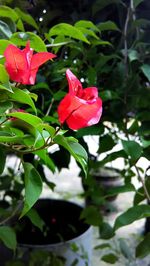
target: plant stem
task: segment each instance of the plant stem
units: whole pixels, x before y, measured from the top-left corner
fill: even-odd
[[[20,201],[16,208],[14,210],[11,215],[2,221],[0,222],[0,226],[5,224],[11,221],[12,219],[12,217],[13,219],[21,208],[22,206],[22,201]]]
[[[136,173],[137,171],[138,177],[139,179],[142,184],[144,191],[145,195],[149,202],[150,202],[150,196],[147,189],[144,181],[140,174],[138,167],[135,165]]]
[[[131,11],[130,7],[128,7],[127,12],[127,14],[125,24],[123,33],[124,37],[124,56],[125,70],[125,74],[127,78],[128,76],[128,48],[127,37],[128,25],[130,18],[130,9]]]

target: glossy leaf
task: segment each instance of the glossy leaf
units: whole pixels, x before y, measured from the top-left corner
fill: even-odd
[[[9,7],[1,5],[0,8],[0,17],[8,17],[14,21],[15,23],[17,21],[18,17],[18,16],[14,10]]]
[[[11,37],[12,33],[8,25],[4,22],[0,20],[0,38],[3,39],[9,39]]]
[[[89,43],[89,42],[82,32],[77,28],[69,24],[65,23],[62,23],[58,24],[54,26],[50,29],[49,34],[50,37],[53,36],[61,35],[68,36],[75,39],[80,40],[84,42]]]
[[[24,216],[32,207],[36,202],[40,196],[40,195],[42,191],[42,182],[41,178],[39,174],[32,164],[25,162],[27,163],[23,163],[23,165],[25,176],[25,198],[24,205],[20,218]]]
[[[54,162],[53,162],[48,153],[47,150],[40,150],[33,153],[39,156],[38,157],[43,161],[41,162],[45,165],[54,173],[56,169]]]
[[[100,141],[99,145],[100,144],[99,146],[98,153],[101,153],[106,152],[110,150],[112,150],[112,149],[116,144],[112,137],[108,134],[106,135],[105,135],[101,137],[100,136]]]
[[[65,137],[61,135],[58,135],[54,138],[54,142],[57,143],[57,144],[62,146],[69,151],[72,156],[77,160],[82,167],[84,171],[84,172],[86,176],[87,170],[87,154],[83,147],[78,143],[74,141],[72,140],[74,139],[65,138]]]
[[[17,243],[16,238],[15,232],[14,231],[11,227],[7,226],[0,226],[0,238],[5,245],[10,249],[15,250],[16,248]]]
[[[24,90],[22,90],[18,88],[14,87],[13,90],[14,93],[8,94],[10,100],[18,102],[29,105],[30,107],[31,105],[31,107],[35,113],[36,115],[37,111],[36,108],[32,99],[29,93],[30,92],[28,92]]]
[[[36,29],[38,30],[39,28],[36,22],[31,15],[28,14],[23,12],[24,11],[22,11],[17,7],[16,6],[15,11],[20,18],[21,19],[23,19],[21,20],[32,26]]]
[[[10,41],[18,46],[26,46],[27,41],[30,40],[30,44],[31,48],[32,48],[37,52],[43,52],[47,51],[46,46],[42,39],[37,35],[35,33],[29,32],[18,32],[16,33],[15,33],[11,36]]]
[[[140,157],[142,153],[142,147],[139,145],[140,144],[134,141],[131,141],[127,140],[129,141],[122,140],[122,144],[125,151],[128,156],[130,156],[133,161],[137,161]]]
[[[147,205],[141,204],[143,205],[138,205],[130,208],[125,212],[119,216],[117,218],[114,225],[114,230],[116,230],[122,227],[132,223],[137,220],[147,217],[149,217],[150,215],[150,206],[148,205]]]
[[[14,136],[12,136],[0,135],[0,143],[4,143],[2,142],[7,143],[7,142],[10,143],[19,143],[17,142],[21,143],[22,141],[22,137]]]
[[[38,125],[39,124],[43,123],[42,122],[42,120],[38,117],[28,113],[18,112],[14,112],[7,115],[8,116],[9,116],[17,118],[22,120],[36,128]]]
[[[45,223],[41,217],[39,215],[37,211],[33,208],[32,209],[31,208],[27,214],[26,212],[26,216],[29,218],[33,225],[34,225],[40,229],[42,232],[43,230],[43,226],[44,228]]]
[[[97,26],[91,21],[87,20],[80,20],[75,23],[75,27],[81,27],[89,29],[93,29],[94,31],[99,32],[99,30]]]

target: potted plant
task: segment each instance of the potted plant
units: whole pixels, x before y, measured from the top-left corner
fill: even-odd
[[[52,190],[53,184],[48,181],[43,172],[43,165],[47,165],[53,173],[56,167],[47,150],[55,144],[64,148],[78,161],[86,175],[87,169],[87,155],[85,150],[71,134],[65,136],[66,131],[62,128],[65,123],[70,130],[77,130],[83,127],[91,126],[99,121],[102,111],[102,101],[98,95],[98,91],[96,87],[83,88],[81,83],[69,68],[66,72],[69,87],[69,91],[60,102],[55,113],[53,123],[47,123],[45,115],[37,108],[35,103],[38,96],[32,90],[34,86],[39,67],[48,61],[56,57],[56,55],[47,51],[48,44],[44,43],[40,36],[30,31],[25,32],[23,20],[38,31],[38,26],[32,17],[24,13],[18,9],[14,10],[6,6],[0,6],[1,23],[3,28],[7,28],[6,36],[4,33],[0,42],[1,63],[0,68],[1,72],[0,77],[0,93],[1,97],[0,114],[0,140],[1,162],[0,166],[2,198],[8,202],[8,207],[1,208],[0,235],[0,239],[9,249],[16,250],[17,246],[17,239],[23,246],[21,232],[26,232],[22,227],[25,215],[30,219],[35,226],[41,229],[42,223],[46,224],[45,239],[48,233],[47,228],[48,224],[42,216],[43,207],[37,202],[41,194],[43,183],[46,183]],[[82,223],[84,228],[80,233],[74,234],[75,240],[78,236],[82,252],[81,254],[79,248],[68,236],[66,240],[63,234],[64,230],[64,225],[60,223],[63,228],[58,234],[61,242],[66,242],[65,248],[70,249],[65,254],[66,265],[70,265],[79,261],[80,265],[90,265],[90,251],[84,250],[90,242],[91,232],[89,225],[80,220],[81,208],[73,204],[63,202],[70,208],[72,207],[77,209],[76,222]],[[13,156],[19,160],[18,170],[16,174],[10,167],[7,170],[7,157]],[[88,42],[84,34],[78,29],[78,40]],[[76,232],[76,224],[69,220],[69,215],[68,220],[72,233]],[[51,225],[56,223],[59,218],[51,217],[46,212],[46,217],[50,217],[51,221]],[[34,230],[31,224],[26,228],[31,236]],[[51,256],[46,257],[55,261],[53,265],[55,265],[56,261],[54,249]],[[88,242],[82,240],[80,234],[84,236],[86,230]],[[69,259],[75,251],[79,258]],[[41,81],[38,88],[45,87]],[[30,257],[34,262],[33,252]],[[53,212],[56,208],[52,208],[49,212]],[[58,238],[55,242],[59,247]],[[53,205],[48,200],[48,206]],[[39,79],[44,75],[44,69],[43,72]],[[52,31],[47,38],[52,35]],[[49,106],[48,113],[51,111]],[[59,262],[63,263],[60,258]],[[48,208],[46,204],[44,208]],[[35,206],[35,210],[31,209]],[[30,249],[30,244],[27,240]],[[56,118],[56,111],[58,114]],[[19,220],[16,224],[17,218]]]

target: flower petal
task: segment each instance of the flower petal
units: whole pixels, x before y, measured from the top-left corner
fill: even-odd
[[[81,83],[73,73],[68,69],[66,72],[66,76],[68,81],[69,87],[69,93],[75,95],[81,94],[82,92],[82,85]]]
[[[38,69],[39,67],[40,66],[46,62],[46,61],[51,60],[51,59],[56,57],[56,55],[52,53],[46,52],[41,52],[34,54],[31,61],[31,71],[35,69]]]
[[[70,93],[66,95],[59,104],[58,109],[58,115],[60,123],[63,124],[66,120],[72,113],[74,111],[80,107],[82,103],[79,98],[75,97],[77,96],[71,95]]]
[[[11,79],[14,81],[22,83],[22,82],[24,79],[24,74],[28,76],[28,68],[27,61],[25,57],[24,53],[22,53],[22,51],[15,46],[10,44],[6,49],[4,53],[5,59],[6,57],[5,67]]]
[[[77,109],[73,111],[71,115],[67,118],[66,122],[69,128],[75,130],[96,124],[99,122],[102,112],[102,102],[100,98],[96,98],[98,99],[92,104],[86,104],[88,103],[83,104]]]

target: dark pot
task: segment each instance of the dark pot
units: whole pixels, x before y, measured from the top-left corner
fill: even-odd
[[[91,227],[80,219],[80,215],[82,211],[82,207],[76,204],[62,200],[42,199],[35,204],[35,207],[40,216],[45,222],[46,236],[38,228],[34,226],[27,217],[22,218],[17,224],[23,229],[17,233],[18,249],[18,253],[22,252],[24,254],[22,261],[24,261],[28,264],[31,252],[38,250],[40,253],[40,250],[45,250],[65,259],[65,266],[71,266],[74,261],[78,261],[77,265],[81,266],[90,265],[91,261],[91,240],[92,236]],[[76,250],[72,249],[73,245]]]
[[[86,205],[95,205],[100,206],[101,211],[103,211],[106,213],[108,213],[115,209],[113,205],[113,201],[117,198],[117,195],[113,196],[105,196],[107,195],[109,190],[113,188],[118,187],[122,185],[122,179],[118,169],[106,167],[102,168],[94,169],[90,172],[91,180],[88,185],[86,182],[88,181],[83,181],[83,187],[85,192],[86,200]]]

